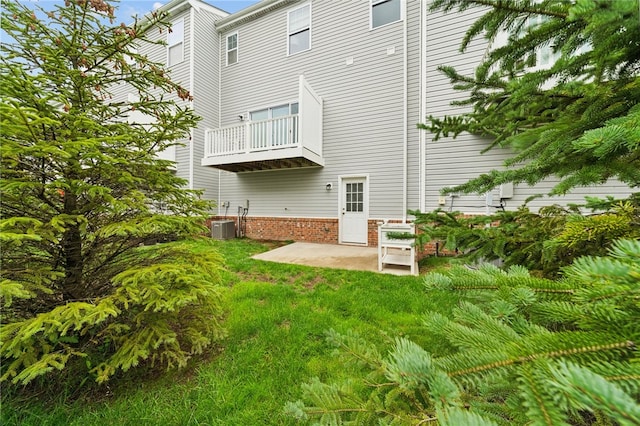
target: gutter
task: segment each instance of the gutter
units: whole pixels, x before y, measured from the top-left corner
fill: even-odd
[[[190,7],[194,8],[198,10],[204,9],[210,12],[224,17],[228,17],[229,13],[223,10],[210,5],[200,0],[173,0],[168,3],[163,5],[156,10],[148,12],[141,18],[140,22],[145,22],[149,20],[152,13],[160,11],[163,12],[167,12],[169,17],[173,16]]]
[[[223,71],[222,58],[222,48],[221,46],[222,42],[220,34],[216,32],[217,39],[218,61],[218,88],[218,119],[217,126],[221,128],[222,118],[222,80],[221,75]],[[222,198],[222,187],[221,183],[222,175],[222,170],[218,168],[218,193],[217,202],[218,212],[218,216],[221,216],[222,212],[221,202],[220,201]],[[226,56],[224,62],[226,66]],[[226,44],[226,38],[225,41]]]
[[[216,24],[216,29],[220,32],[227,31],[247,21],[252,20],[268,13],[275,9],[285,5],[294,4],[300,0],[263,0],[255,4],[217,21]]]

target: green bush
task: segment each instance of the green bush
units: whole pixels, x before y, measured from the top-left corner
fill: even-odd
[[[561,269],[580,256],[589,255],[605,255],[615,240],[640,238],[640,198],[637,194],[624,201],[589,199],[585,206],[572,206],[565,208],[558,206],[548,206],[535,213],[524,207],[514,211],[501,211],[493,215],[465,216],[458,212],[446,212],[440,209],[430,213],[412,212],[416,217],[416,223],[420,231],[417,242],[420,246],[432,240],[444,242],[444,248],[456,251],[472,262],[501,259],[506,267],[517,265],[526,266],[532,273],[550,277],[556,277]],[[584,210],[591,210],[592,214],[584,214]]]

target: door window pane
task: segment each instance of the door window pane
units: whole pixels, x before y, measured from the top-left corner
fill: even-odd
[[[348,212],[363,212],[364,202],[364,190],[363,183],[346,183],[345,200],[345,210]]]
[[[285,117],[289,115],[289,104],[271,108],[271,118],[273,118],[271,126],[272,142],[273,146],[280,146],[286,144],[289,136],[289,120],[279,117]]]
[[[288,105],[284,105],[271,108],[272,116],[272,118],[275,118],[289,115],[289,105],[287,104]]]
[[[262,109],[264,110],[259,110],[251,112],[250,115],[251,120],[254,121],[264,120],[268,119],[268,109]]]
[[[249,117],[251,121],[250,125],[251,139],[252,137],[251,147],[256,148],[279,147],[298,143],[298,102],[294,103],[281,105],[259,110],[251,111]]]

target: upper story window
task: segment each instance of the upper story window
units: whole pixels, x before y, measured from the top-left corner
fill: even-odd
[[[308,4],[292,10],[288,12],[288,54],[290,55],[311,49],[311,5]]]
[[[181,62],[184,60],[184,20],[180,19],[172,23],[167,35],[168,55],[168,67]]]
[[[234,64],[238,62],[238,32],[231,34],[226,37],[226,51],[227,65]]]
[[[371,29],[401,20],[401,14],[402,0],[371,0]]]

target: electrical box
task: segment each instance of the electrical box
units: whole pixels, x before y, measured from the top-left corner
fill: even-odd
[[[231,239],[235,237],[235,222],[232,220],[222,220],[218,221],[211,221],[211,237],[215,239],[225,240],[226,239]]]
[[[508,182],[508,183],[501,184],[499,187],[499,193],[500,199],[508,199],[513,198],[514,187],[512,182]]]

